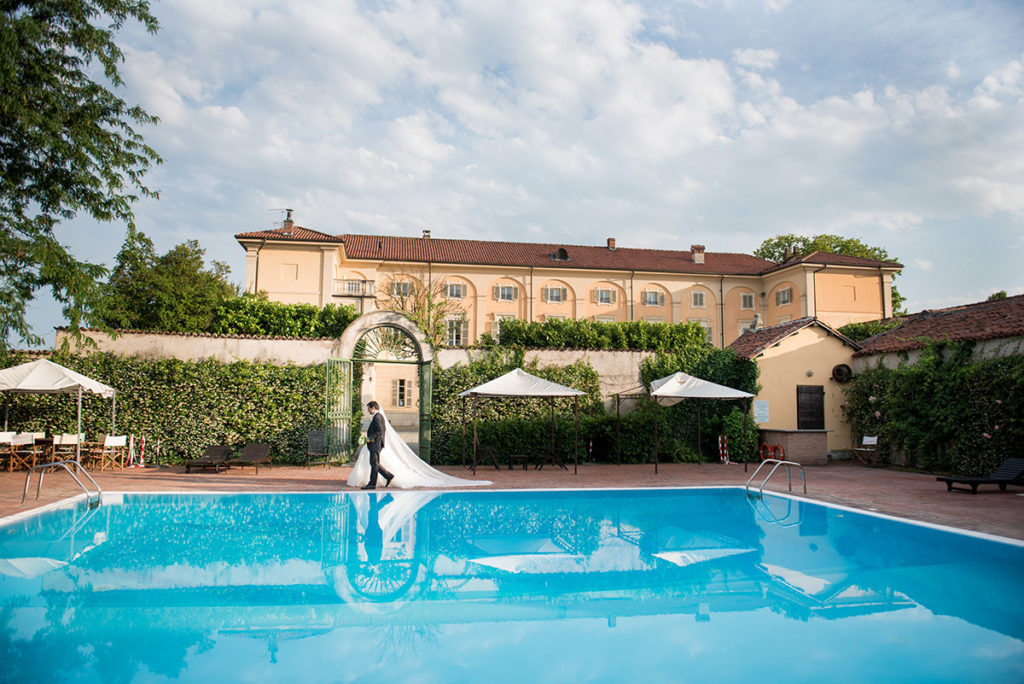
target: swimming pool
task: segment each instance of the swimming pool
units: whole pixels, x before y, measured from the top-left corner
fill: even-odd
[[[106,495],[102,507],[69,506],[0,526],[0,681],[518,681],[970,681],[1024,681],[1024,546],[776,496],[750,500],[740,488],[677,490],[424,492],[252,495]]]

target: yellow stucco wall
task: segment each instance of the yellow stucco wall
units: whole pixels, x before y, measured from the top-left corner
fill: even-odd
[[[825,428],[828,432],[828,450],[845,450],[851,447],[850,427],[843,421],[842,405],[845,400],[841,384],[832,379],[832,368],[838,364],[852,365],[852,349],[819,327],[811,325],[786,338],[777,346],[768,349],[756,359],[760,372],[758,381],[762,388],[756,399],[769,401],[769,422],[758,425],[762,428],[792,430],[797,429],[797,385],[821,385],[824,389]]]
[[[271,299],[287,303],[306,303],[319,305],[321,300],[322,269],[323,265],[322,250],[299,245],[276,245],[261,249],[258,261],[258,270],[252,286],[257,290],[267,292]]]
[[[350,304],[363,314],[379,307],[379,301],[372,291],[365,297],[333,294],[343,280],[368,281],[379,296],[386,292],[387,282],[397,274],[432,282],[458,281],[467,285],[467,295],[457,302],[467,315],[469,343],[475,342],[483,332],[492,332],[496,316],[507,315],[534,322],[560,317],[625,321],[646,319],[671,323],[699,321],[712,330],[711,342],[718,347],[729,345],[758,313],[764,326],[815,314],[823,322],[836,328],[849,322],[880,318],[883,313],[883,292],[889,287],[890,275],[867,269],[822,269],[819,265],[797,265],[760,276],[733,276],[586,270],[559,267],[538,269],[480,265],[450,266],[371,261],[342,260],[343,249],[315,244],[284,244],[270,242],[247,244],[247,287],[253,288],[258,262],[258,289],[266,291],[272,301]],[[513,302],[495,300],[492,289],[497,285],[515,285],[519,297]],[[615,304],[597,304],[593,296],[596,288],[608,288],[616,292]],[[544,301],[545,287],[566,288],[565,302]],[[783,307],[775,304],[775,293],[786,286],[792,290],[792,301]],[[643,297],[645,290],[665,295],[661,305],[645,304]],[[753,294],[754,309],[741,309],[742,294]],[[704,308],[693,307],[693,292],[704,293]]]
[[[829,321],[829,325],[837,327],[853,322],[859,322],[878,319],[883,305],[883,290],[878,273],[852,272],[823,272],[815,275],[815,298],[819,319]]]

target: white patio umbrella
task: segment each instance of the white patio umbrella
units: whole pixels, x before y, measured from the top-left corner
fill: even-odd
[[[0,371],[0,391],[27,394],[43,394],[56,393],[77,395],[78,408],[77,433],[81,435],[81,398],[83,392],[98,394],[112,399],[111,434],[114,430],[116,413],[116,394],[113,388],[45,359],[34,361]],[[76,451],[76,460],[80,460],[81,443],[79,439]],[[7,430],[7,415],[5,406],[4,430]]]

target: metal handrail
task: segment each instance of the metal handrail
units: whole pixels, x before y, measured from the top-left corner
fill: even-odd
[[[764,459],[760,464],[748,480],[746,484],[746,488],[749,493],[750,485],[762,468],[769,463],[774,463],[774,466],[762,482],[759,489],[759,493],[763,493],[764,486],[774,473],[781,465],[785,465],[786,469],[789,491],[792,492],[792,487],[791,468],[794,466],[800,469],[803,482],[803,493],[807,494],[806,482],[806,478],[803,466],[797,462],[774,459]]]
[[[787,527],[800,526],[802,523],[802,507],[798,507],[795,521],[787,522],[793,514],[792,506],[793,502],[792,499],[785,499],[787,510],[785,515],[780,518],[771,510],[771,507],[763,497],[759,495],[757,496],[746,496],[747,501],[754,510],[757,515],[767,523],[779,525],[781,527]],[[763,507],[764,512],[758,507]]]
[[[39,500],[43,478],[47,468],[59,467],[64,469],[86,494],[88,507],[92,508],[101,504],[102,490],[98,484],[77,460],[55,461],[37,465],[27,471],[23,493],[22,504],[26,500],[32,473],[36,470],[40,471],[37,486],[36,499]],[[93,501],[92,494],[67,464],[72,463],[97,489],[95,504]]]

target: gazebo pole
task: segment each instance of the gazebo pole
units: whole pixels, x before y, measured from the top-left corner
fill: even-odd
[[[111,435],[116,435],[116,390],[112,396],[112,402],[111,425]]]
[[[78,413],[77,418],[77,428],[76,435],[78,438],[76,441],[76,462],[80,463],[81,440],[81,423],[82,401],[82,390],[79,384],[77,395],[77,409]]]
[[[748,472],[747,453],[745,449],[748,434],[748,430],[747,417],[748,419],[751,404],[751,400],[748,398],[745,402],[744,423],[743,432],[743,450],[744,472]]]
[[[700,399],[696,399],[697,405],[697,455],[698,465],[701,465],[702,462],[700,450],[701,446],[701,428]]]
[[[575,416],[574,439],[574,474],[578,474],[578,427],[579,423],[578,412],[578,396],[574,396],[574,412]]]
[[[4,432],[8,431],[8,426],[9,404],[9,395],[5,394],[4,411]]]
[[[477,425],[477,406],[478,400],[476,395],[473,395],[473,454],[472,471],[474,475],[476,474],[477,458],[477,446],[478,442]]]
[[[617,394],[616,397],[616,431],[617,465],[621,465],[621,416],[620,412],[621,396]]]
[[[659,444],[658,439],[658,425],[659,403],[656,397],[655,399],[654,424],[654,451],[653,458],[654,456],[655,473],[658,474],[658,448]]]
[[[555,447],[555,416],[554,405],[555,401],[554,397],[550,397],[551,430],[551,447],[553,451]]]

